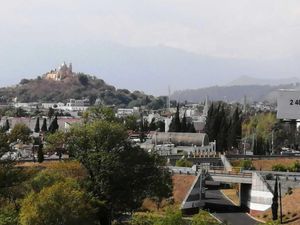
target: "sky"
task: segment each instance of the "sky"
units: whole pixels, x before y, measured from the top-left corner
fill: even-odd
[[[34,77],[46,72],[64,61],[72,61],[76,69],[84,72],[91,73],[102,78],[109,83],[124,88],[132,89],[145,88],[145,92],[159,93],[171,83],[176,89],[193,88],[217,84],[223,84],[243,75],[268,78],[281,78],[291,76],[298,76],[300,49],[300,0],[151,0],[16,0],[8,1],[0,0],[0,73],[1,79],[0,86],[17,83],[22,77]],[[187,78],[196,79],[199,84],[178,81],[174,80],[170,81],[171,77],[167,72],[172,66],[172,62],[180,65],[180,60],[172,60],[173,54],[166,53],[166,49],[175,50],[182,58],[188,54],[191,61],[184,60],[183,64],[188,64],[196,58],[201,58],[202,62],[208,59],[226,63],[248,64],[247,67],[236,66],[225,67],[223,72],[207,70],[202,71],[193,64],[189,67],[200,71],[190,71],[183,76]],[[154,75],[163,79],[163,85],[157,87],[154,81],[144,85],[136,81],[135,68],[140,72],[142,78],[153,76],[154,72],[146,74],[149,67],[159,67]],[[164,69],[162,56],[169,57],[165,59],[168,64]],[[149,54],[148,50],[154,48],[157,52]],[[114,67],[114,57],[117,58],[115,62],[118,68]],[[142,60],[143,67],[139,63],[139,56]],[[264,63],[271,68],[263,68]],[[156,60],[160,55],[162,62]]]

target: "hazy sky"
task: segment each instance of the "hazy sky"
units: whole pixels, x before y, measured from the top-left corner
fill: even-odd
[[[20,78],[28,74],[32,76],[46,71],[65,59],[71,61],[75,58],[79,61],[78,55],[83,53],[74,51],[74,49],[94,49],[105,43],[114,43],[121,46],[138,48],[142,47],[163,46],[176,48],[203,56],[230,59],[264,61],[272,60],[298,63],[300,48],[300,0],[294,0],[16,0],[6,1],[2,0],[0,10],[0,76],[4,78],[0,85],[16,83]],[[89,61],[89,57],[82,57],[86,67],[76,66],[83,71],[88,65],[92,68],[89,72],[103,73],[100,68],[93,64],[94,60]],[[106,74],[108,81],[114,84],[122,85],[122,76],[116,80]],[[228,75],[228,80],[235,78]],[[263,74],[270,77],[274,75],[271,74]],[[281,77],[286,75],[275,75]],[[99,59],[98,64],[102,65]],[[68,50],[73,49],[72,53]]]

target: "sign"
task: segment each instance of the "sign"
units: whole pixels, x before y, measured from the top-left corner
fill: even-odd
[[[280,119],[300,119],[300,90],[279,90],[278,94],[277,103],[277,118]]]

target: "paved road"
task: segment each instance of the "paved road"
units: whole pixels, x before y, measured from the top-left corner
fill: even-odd
[[[223,195],[219,190],[215,189],[210,189],[206,191],[206,199],[205,208],[210,210],[209,211],[220,220],[223,222],[227,222],[231,225],[255,225],[260,223],[256,221],[250,217],[238,207],[236,206],[224,197]]]

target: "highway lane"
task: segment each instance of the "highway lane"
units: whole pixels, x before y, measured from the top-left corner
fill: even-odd
[[[217,218],[221,221],[223,222],[227,222],[231,225],[255,225],[259,224],[259,222],[251,218],[247,213],[240,209],[240,207],[236,206],[227,199],[224,196],[219,190],[212,188],[211,188],[206,191],[205,209],[207,209]]]

